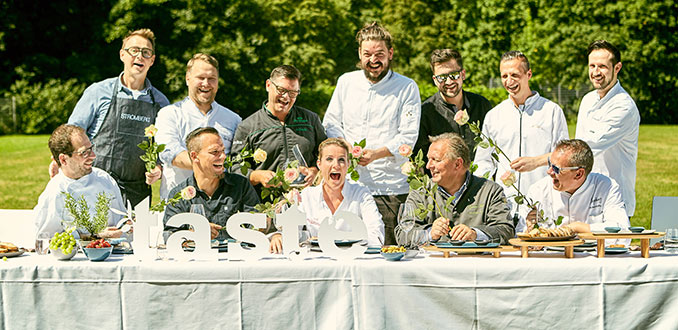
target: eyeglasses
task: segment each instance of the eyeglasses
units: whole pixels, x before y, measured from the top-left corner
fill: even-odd
[[[124,49],[129,55],[133,57],[137,57],[140,53],[141,54],[143,58],[149,59],[154,55],[154,51],[152,49],[148,48],[133,47],[129,47],[129,48]]]
[[[446,74],[436,75],[434,76],[436,80],[438,83],[442,83],[446,82],[448,78],[454,81],[454,80],[458,80],[461,76],[461,70],[453,72]]]
[[[576,170],[582,168],[583,168],[583,166],[567,167],[559,167],[555,165],[550,162],[550,157],[547,158],[548,165],[554,173],[554,174],[558,175],[562,172],[560,171],[571,170]]]
[[[80,151],[74,152],[84,158],[86,158],[92,155],[93,153],[94,144],[91,145],[91,146],[82,151]]]
[[[281,87],[276,84],[271,80],[270,81],[276,88],[277,94],[281,96],[287,93],[287,95],[291,98],[295,98],[300,94],[300,90],[295,91],[286,89]]]

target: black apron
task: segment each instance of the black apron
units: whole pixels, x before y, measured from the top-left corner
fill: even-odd
[[[131,99],[117,97],[120,81],[119,77],[115,83],[108,111],[100,128],[92,140],[96,157],[94,166],[106,171],[114,178],[120,188],[123,200],[129,200],[134,207],[145,198],[151,194],[151,187],[145,183],[145,163],[139,158],[145,152],[137,146],[145,140],[144,129],[155,122],[160,106],[156,103],[151,88],[149,91],[152,103]]]

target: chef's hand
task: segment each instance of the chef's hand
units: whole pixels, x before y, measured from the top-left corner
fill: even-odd
[[[438,240],[443,236],[447,235],[449,231],[449,220],[443,217],[438,217],[440,218],[436,219],[432,225],[430,233],[431,233],[431,238],[434,242]]]
[[[145,172],[146,180],[146,184],[151,185],[161,178],[162,172],[162,167],[158,165],[156,165],[153,170],[149,172]]]
[[[280,234],[273,234],[271,238],[269,252],[272,253],[281,254],[282,252],[282,235]]]
[[[476,239],[477,235],[476,231],[472,228],[471,228],[464,224],[457,224],[450,232],[450,236],[452,240],[457,240],[472,241]]]

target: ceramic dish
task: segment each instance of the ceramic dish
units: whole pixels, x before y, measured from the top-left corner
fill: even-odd
[[[555,237],[518,237],[524,241],[566,241],[574,239],[576,235],[569,235],[571,236]]]
[[[25,253],[26,251],[25,249],[21,248],[18,251],[2,253],[0,253],[0,258],[7,257],[7,258],[19,256]]]
[[[442,243],[433,243],[436,247],[441,248],[494,248],[499,247],[499,243],[488,243],[485,245],[479,245],[474,242],[466,242],[461,245],[454,245],[450,243],[446,242]]]
[[[605,254],[621,254],[626,253],[630,250],[629,249],[624,247],[624,248],[619,247],[617,248],[608,247],[606,248],[605,249]]]
[[[386,260],[391,261],[398,261],[400,260],[404,257],[405,253],[406,252],[398,252],[390,253],[380,252],[381,256],[385,258]]]

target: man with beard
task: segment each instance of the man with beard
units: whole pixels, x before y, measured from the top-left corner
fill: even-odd
[[[276,170],[285,168],[295,158],[292,150],[296,144],[309,167],[300,169],[305,176],[305,185],[312,183],[318,171],[316,165],[318,145],[327,138],[324,129],[317,114],[309,110],[295,105],[296,100],[300,93],[301,73],[298,69],[290,65],[282,65],[272,70],[270,77],[266,81],[267,99],[259,110],[244,120],[237,129],[231,152],[233,157],[246,148],[253,151],[259,148],[267,152],[266,160],[258,164],[249,158],[250,166],[247,175],[252,185],[260,192],[262,187],[267,187]],[[241,168],[237,165],[231,170],[235,173],[239,173]]]
[[[192,165],[184,142],[189,133],[199,127],[213,127],[218,131],[228,154],[237,127],[242,120],[239,115],[215,102],[216,93],[218,89],[219,67],[218,61],[212,56],[202,53],[197,53],[188,61],[186,75],[186,84],[188,88],[188,96],[182,100],[160,110],[157,120],[157,131],[156,141],[161,144],[165,144],[165,149],[158,155],[165,167],[163,172],[160,193],[160,198],[167,198],[173,196],[168,194],[176,185],[190,177],[192,172]]]
[[[620,185],[626,211],[629,217],[633,216],[636,202],[635,197],[636,165],[638,150],[638,140],[640,117],[635,103],[629,94],[623,88],[618,80],[618,75],[622,67],[621,54],[615,46],[604,40],[596,40],[588,46],[589,77],[595,89],[583,97],[579,110],[576,129],[576,138],[586,141],[591,148],[595,159],[593,170],[608,176],[613,179]]]
[[[509,51],[502,55],[500,66],[502,84],[509,94],[507,99],[488,112],[483,123],[482,132],[504,151],[511,161],[510,163],[501,155],[496,159],[492,157],[493,148],[477,148],[475,162],[478,166],[476,173],[482,176],[488,173],[490,178],[496,176],[496,180],[505,190],[505,194],[510,198],[517,195],[516,189],[524,192],[535,182],[546,176],[546,171],[538,168],[547,165],[547,159],[557,142],[568,138],[567,124],[562,109],[555,103],[541,96],[529,88],[529,80],[532,74],[527,57],[519,51]],[[518,171],[515,184],[507,186],[508,180],[498,180],[511,171]],[[512,214],[517,214],[517,204],[512,204]]]
[[[490,239],[501,244],[507,244],[509,239],[515,235],[514,225],[511,219],[506,198],[501,187],[492,181],[474,175],[469,171],[470,161],[470,152],[468,147],[460,136],[455,133],[446,133],[429,138],[431,143],[428,154],[428,161],[426,166],[431,172],[431,185],[427,189],[433,189],[433,183],[438,184],[433,197],[425,193],[424,189],[411,190],[406,202],[416,209],[420,205],[426,207],[434,205],[449,205],[449,207],[440,209],[436,208],[426,214],[426,218],[421,221],[417,220],[417,227],[427,229],[432,241],[467,240],[483,240]]]
[[[339,78],[323,121],[329,137],[342,137],[351,145],[365,139],[366,146],[359,162],[357,170],[360,175],[360,182],[369,188],[380,212],[385,226],[385,244],[395,244],[394,230],[399,205],[405,202],[409,188],[406,176],[401,173],[400,166],[408,160],[397,152],[401,145],[414,146],[417,138],[420,116],[420,99],[418,87],[413,80],[392,71],[390,67],[394,52],[390,33],[376,22],[365,25],[356,35],[361,70],[346,73]]]
[[[415,154],[422,149],[425,163],[429,146],[428,137],[437,135],[447,132],[453,132],[459,134],[465,141],[471,151],[471,159],[473,160],[475,153],[475,135],[467,125],[460,126],[454,119],[456,114],[460,111],[466,111],[469,117],[468,122],[479,122],[481,126],[486,114],[493,106],[487,99],[480,95],[465,91],[462,88],[466,75],[461,54],[455,50],[449,49],[437,49],[432,52],[430,59],[430,64],[433,74],[432,78],[439,91],[422,103],[421,110],[421,118],[418,137],[414,150]]]
[[[210,223],[211,233],[211,238],[221,240],[230,238],[226,231],[221,229],[225,228],[228,219],[234,214],[240,212],[253,212],[255,207],[260,201],[254,189],[247,179],[240,175],[224,172],[225,148],[219,131],[211,127],[202,127],[190,132],[186,139],[187,152],[192,165],[193,173],[189,178],[180,183],[170,191],[170,196],[174,196],[178,192],[189,186],[195,187],[196,192],[195,197],[189,200],[183,199],[173,205],[168,205],[165,211],[164,224],[174,215],[180,213],[190,212],[191,205],[198,204],[204,206],[205,216]],[[166,226],[165,230],[178,230],[175,228]],[[179,228],[184,230],[189,228]]]
[[[48,142],[51,153],[60,170],[49,182],[40,196],[37,204],[34,209],[35,215],[36,234],[47,233],[51,236],[55,233],[65,230],[61,223],[62,219],[74,219],[65,207],[65,197],[64,193],[68,193],[77,200],[84,198],[89,208],[89,214],[91,218],[96,214],[95,207],[98,193],[104,193],[111,199],[110,207],[119,210],[125,210],[124,202],[121,195],[120,190],[115,181],[109,174],[98,168],[93,167],[96,157],[93,146],[83,128],[74,125],[64,124],[54,130]],[[100,234],[101,237],[120,237],[122,232],[114,227],[110,227]],[[111,213],[109,218],[108,225],[113,226],[121,219],[121,215]]]
[[[547,177],[540,180],[530,187],[527,197],[537,202],[545,217],[551,220],[546,225],[554,226],[552,221],[556,220],[559,216],[563,216],[562,225],[567,225],[578,233],[597,231],[604,231],[604,227],[617,227],[626,228],[630,225],[617,183],[605,175],[591,172],[594,165],[594,159],[592,151],[583,140],[574,139],[560,141],[548,160]],[[536,222],[536,210],[532,210],[524,205],[521,208],[521,221],[516,231],[531,230]],[[606,240],[606,244],[629,244],[631,240],[623,239],[621,240]]]
[[[144,129],[154,123],[159,109],[169,104],[168,99],[150,83],[146,76],[155,59],[153,31],[147,29],[141,29],[129,33],[123,40],[119,56],[124,65],[124,71],[118,76],[95,83],[87,88],[73,110],[67,123],[83,127],[95,146],[97,157],[94,166],[105,170],[116,180],[124,198],[135,205],[152,193],[149,185],[161,178],[161,167],[157,166],[150,172],[146,172],[144,163],[139,157],[144,153],[137,145],[145,140]],[[50,175],[54,176],[59,170],[55,161],[50,166]]]

